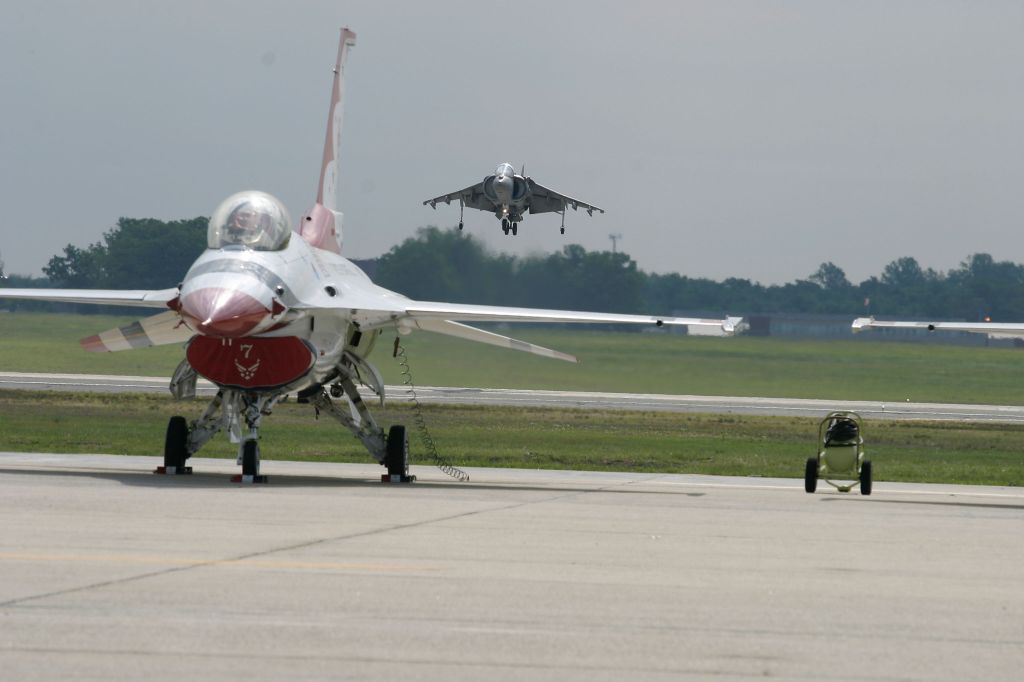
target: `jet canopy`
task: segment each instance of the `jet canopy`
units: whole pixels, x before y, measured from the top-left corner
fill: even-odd
[[[261,251],[274,251],[282,249],[287,245],[291,232],[291,219],[285,207],[275,198],[267,193],[256,191],[245,191],[233,195],[220,204],[211,217],[208,229],[208,247],[212,249],[231,248],[243,248]]]

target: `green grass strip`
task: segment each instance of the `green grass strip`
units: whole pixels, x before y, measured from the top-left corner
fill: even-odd
[[[560,409],[424,405],[424,416],[441,454],[458,466],[467,466],[679,473],[802,478],[804,459],[815,454],[818,419],[801,418]],[[82,394],[0,390],[0,451],[161,455],[167,419],[178,413],[194,419],[205,406],[205,401],[176,402],[165,396],[132,394]],[[871,421],[865,422],[866,453],[874,463],[875,480],[1018,486],[1024,484],[1024,426],[986,423]],[[353,435],[328,417],[315,418],[311,406],[285,402],[263,423],[261,449],[263,459],[369,463],[370,457]],[[374,410],[381,425],[404,423],[410,427],[413,464],[431,464],[414,430],[412,408],[404,404]],[[202,456],[235,458],[237,448],[221,433],[202,450]]]

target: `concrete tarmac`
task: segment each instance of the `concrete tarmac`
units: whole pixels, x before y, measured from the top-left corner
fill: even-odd
[[[238,468],[229,460],[196,459],[194,476],[153,476],[158,458],[0,453],[0,678],[7,680],[279,680],[288,679],[491,680],[747,680],[753,678],[825,680],[1018,680],[1024,667],[1023,491],[1019,489],[877,482],[873,495],[804,492],[800,480],[518,470],[470,469],[471,482],[459,484],[431,467],[413,467],[420,480],[410,485],[379,484],[380,466],[264,461],[270,484],[250,487],[228,481]]]

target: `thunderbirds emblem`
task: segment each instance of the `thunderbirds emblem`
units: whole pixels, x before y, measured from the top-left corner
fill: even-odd
[[[234,363],[239,373],[244,380],[250,380],[254,377],[260,366],[261,360],[257,359],[252,365],[246,366],[240,363],[236,357]],[[242,344],[239,348],[247,361],[253,348],[253,344]]]

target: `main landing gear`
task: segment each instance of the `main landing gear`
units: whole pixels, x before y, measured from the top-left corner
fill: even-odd
[[[502,229],[505,235],[509,235],[510,231],[513,236],[517,235],[518,224],[517,222],[513,222],[507,219],[502,219]]]
[[[201,417],[189,425],[183,416],[173,416],[169,421],[165,438],[164,465],[157,468],[154,473],[163,474],[191,474],[193,468],[185,465],[186,461],[221,430],[227,426],[232,441],[239,444],[237,462],[242,468],[242,473],[232,478],[235,482],[254,483],[267,483],[267,477],[259,474],[259,427],[262,416],[270,414],[273,406],[284,394],[263,394],[221,389]],[[246,426],[244,437],[242,423]]]
[[[174,475],[192,474],[192,467],[185,466],[186,460],[191,456],[188,450],[189,429],[185,418],[181,416],[170,417],[165,438],[164,465],[156,468],[155,473]]]
[[[389,483],[406,483],[415,481],[416,476],[410,476],[408,472],[409,446],[409,441],[405,425],[395,425],[390,427],[387,439],[385,458],[384,464],[388,473],[381,476],[381,481]]]
[[[222,430],[227,429],[232,443],[238,443],[237,464],[241,466],[241,474],[231,477],[234,483],[267,483],[268,477],[260,474],[259,426],[263,415],[269,415],[276,402],[285,397],[286,393],[261,393],[222,388],[200,417],[189,424],[183,416],[174,416],[169,421],[166,434],[163,466],[156,467],[155,474],[192,474],[192,467],[186,465],[186,461]],[[299,393],[299,401],[311,404],[318,415],[323,412],[336,419],[358,438],[372,455],[388,471],[380,478],[385,483],[409,483],[416,479],[409,474],[409,437],[405,426],[395,424],[386,434],[370,414],[355,385],[356,367],[343,363],[337,377],[328,389],[321,385],[313,386]],[[344,398],[346,405],[338,405],[331,398]],[[382,394],[383,384],[378,380],[376,392]]]
[[[263,392],[221,388],[200,418],[190,423],[183,417],[170,417],[164,444],[164,464],[153,473],[166,474],[190,474],[194,469],[184,464],[219,432],[226,429],[231,441],[239,444],[238,463],[243,472],[230,480],[243,483],[266,483],[268,478],[259,473],[259,423],[287,393],[281,390]],[[355,384],[362,377],[371,377],[367,385],[383,399],[384,383],[376,369],[364,360],[346,351],[329,386],[316,384],[299,392],[298,401],[311,404],[317,415],[327,413],[358,438],[378,463],[387,468],[387,473],[380,479],[392,483],[408,483],[417,479],[409,474],[409,435],[405,426],[393,425],[386,434],[370,413]],[[174,377],[185,377],[191,370],[186,359]],[[179,398],[195,396],[195,390],[180,389],[174,395]],[[344,398],[344,407],[336,403],[332,398]]]

